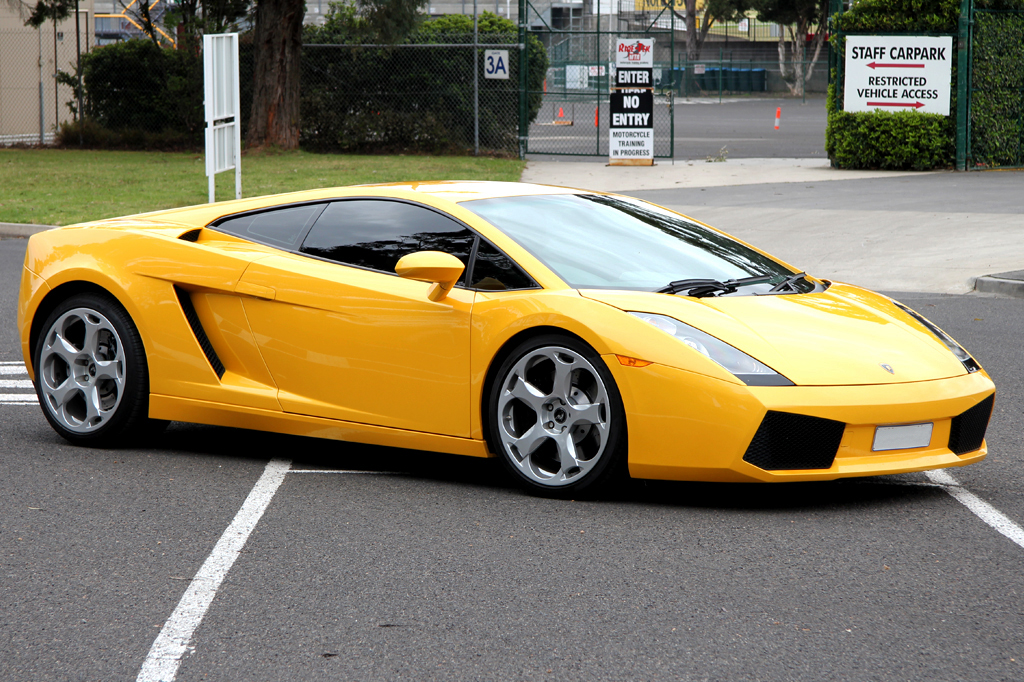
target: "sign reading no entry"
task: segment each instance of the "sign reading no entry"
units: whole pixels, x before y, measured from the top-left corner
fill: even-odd
[[[913,110],[949,116],[950,111],[952,37],[898,36],[847,36],[844,87],[844,111],[856,112]]]
[[[617,39],[616,44],[616,72],[609,100],[610,117],[609,128],[609,165],[653,165],[654,155],[653,120],[653,39]]]

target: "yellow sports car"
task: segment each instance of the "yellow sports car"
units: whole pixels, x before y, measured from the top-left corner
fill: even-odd
[[[172,210],[77,225],[34,235],[29,241],[20,290],[19,323],[23,352],[45,416],[60,435],[74,444],[108,444],[143,435],[177,420],[501,459],[516,480],[535,492],[561,496],[596,490],[627,474],[640,478],[715,481],[796,481],[905,472],[968,464],[986,457],[985,431],[993,408],[994,384],[974,359],[941,329],[895,300],[857,287],[813,278],[722,232],[648,202],[597,192],[514,183],[436,182],[325,189]]]

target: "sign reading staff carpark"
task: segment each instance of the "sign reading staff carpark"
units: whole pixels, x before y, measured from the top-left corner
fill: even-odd
[[[616,71],[609,100],[609,165],[653,165],[654,160],[653,117],[653,39],[617,39],[616,44]]]
[[[844,65],[844,110],[848,112],[894,111],[909,110],[948,116],[950,112],[952,49],[952,37],[898,36],[851,36],[846,37],[846,55]]]

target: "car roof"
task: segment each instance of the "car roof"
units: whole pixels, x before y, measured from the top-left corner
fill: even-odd
[[[419,201],[439,207],[479,199],[539,195],[593,193],[586,190],[528,183],[489,181],[432,181],[424,182],[385,183],[314,189],[169,209],[72,225],[67,227],[102,227],[110,229],[154,229],[179,227],[183,229],[205,226],[223,217],[248,211],[267,209],[306,202],[361,197],[383,197]]]

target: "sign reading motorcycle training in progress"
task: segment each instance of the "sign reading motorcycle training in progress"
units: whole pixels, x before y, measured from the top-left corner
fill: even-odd
[[[949,116],[950,111],[952,37],[898,36],[862,36],[848,35],[846,41],[844,92],[844,110],[850,112],[893,111],[912,110]]]
[[[653,39],[618,39],[616,43],[616,72],[610,95],[609,156],[609,165],[653,165],[654,152],[653,125]]]

